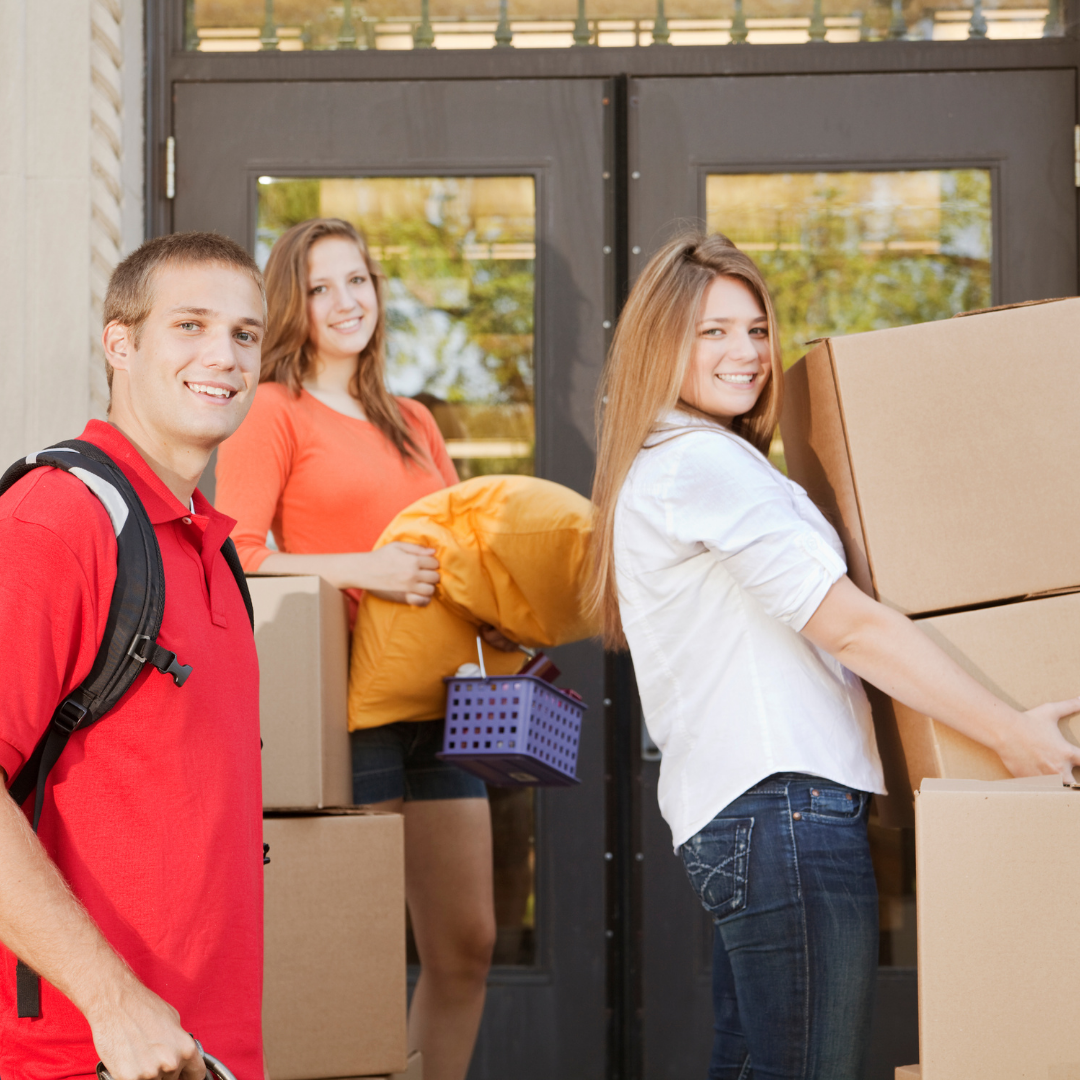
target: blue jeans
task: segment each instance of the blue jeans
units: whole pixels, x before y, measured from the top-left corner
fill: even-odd
[[[709,1080],[859,1080],[869,1039],[878,956],[878,906],[866,826],[870,795],[811,775],[787,773],[772,775],[736,799],[680,849],[692,885],[715,922],[713,978],[715,1033]]]

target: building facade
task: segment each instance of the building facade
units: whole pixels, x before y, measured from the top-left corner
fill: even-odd
[[[621,302],[633,277],[674,226],[694,220],[725,232],[759,260],[775,290],[789,362],[809,338],[952,316],[956,311],[1077,292],[1080,51],[1073,0],[1041,7],[949,0],[872,0],[858,10],[839,0],[559,0],[68,0],[50,5],[0,0],[0,313],[8,332],[0,365],[0,450],[8,460],[76,431],[107,404],[98,339],[103,290],[112,266],[149,234],[214,228],[246,244],[262,263],[280,231],[310,215],[344,216],[362,227],[391,280],[393,389],[431,406],[462,475],[531,471],[587,493],[592,475],[594,391]],[[708,983],[712,929],[690,892],[656,809],[657,753],[644,733],[628,664],[585,643],[561,654],[558,666],[593,706],[582,734],[579,788],[493,799],[500,942],[472,1078],[678,1080],[704,1074],[712,1023]],[[871,823],[881,902],[881,963],[871,1080],[917,1059],[913,836]]]

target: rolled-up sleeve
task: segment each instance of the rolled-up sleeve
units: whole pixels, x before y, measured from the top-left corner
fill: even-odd
[[[674,534],[686,545],[700,544],[721,563],[730,577],[770,615],[797,631],[804,627],[834,583],[847,572],[844,560],[798,512],[790,491],[745,449],[723,434],[703,433],[685,436],[686,447],[666,499],[669,524]]]

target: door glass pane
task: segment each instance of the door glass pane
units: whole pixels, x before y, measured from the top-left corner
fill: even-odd
[[[799,360],[811,339],[948,318],[959,312],[991,306],[991,181],[988,169],[879,172],[712,174],[706,180],[706,217],[709,230],[722,232],[758,262],[772,294],[779,319],[785,366]],[[886,829],[872,818],[869,835],[880,895],[882,965],[915,966],[914,831]],[[769,457],[783,470],[783,446],[778,434]]]
[[[976,169],[893,172],[798,173],[709,175],[706,187],[706,213],[709,230],[722,232],[758,262],[773,295],[780,322],[785,363],[791,364],[805,352],[805,342],[815,338],[948,318],[960,311],[990,306],[991,212],[989,170]]]
[[[371,253],[387,278],[387,379],[392,393],[418,400],[432,411],[462,480],[476,475],[533,473],[535,432],[534,411],[535,187],[532,176],[324,178],[259,177],[256,259],[264,267],[274,242],[289,226],[315,216],[344,218],[366,236]],[[534,791],[491,790],[498,939],[496,964],[534,964],[535,892]]]
[[[610,47],[669,45],[798,44],[819,40],[840,43],[896,39],[933,40],[1059,37],[1064,32],[1059,10],[1021,0],[1004,0],[976,13],[972,0],[939,0],[930,8],[908,3],[895,10],[887,3],[867,3],[856,9],[842,7],[815,13],[814,0],[745,0],[741,21],[730,6],[718,8],[714,0],[669,0],[662,6],[655,0],[587,0],[582,11],[575,0],[509,0],[503,20],[499,0],[430,0],[426,22],[417,0],[186,0],[185,47],[210,52],[271,50],[297,52],[313,49],[484,49],[507,45],[519,48],[561,48],[583,45]]]
[[[462,479],[481,474],[532,474],[534,455],[534,383],[533,358],[535,237],[535,194],[533,177],[442,177],[298,179],[260,178],[256,257],[263,266],[275,239],[290,225],[313,216],[344,218],[362,231],[388,280],[387,381],[393,393],[422,401],[434,413]]]

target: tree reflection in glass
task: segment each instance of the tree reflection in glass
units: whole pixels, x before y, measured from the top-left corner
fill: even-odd
[[[260,178],[256,257],[263,266],[276,237],[294,223],[316,216],[344,218],[361,229],[388,280],[388,381],[393,393],[423,401],[436,417],[462,478],[488,473],[533,473],[534,409],[535,188],[532,176],[485,177]]]

